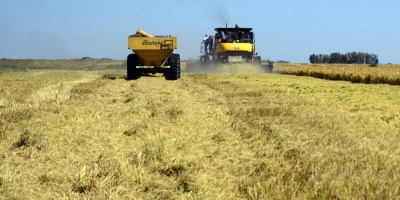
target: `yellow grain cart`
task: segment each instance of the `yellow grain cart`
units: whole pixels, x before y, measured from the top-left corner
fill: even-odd
[[[138,29],[136,34],[128,36],[128,48],[135,52],[127,56],[127,80],[138,79],[142,74],[153,73],[151,74],[159,73],[163,73],[166,80],[175,80],[179,79],[181,75],[180,70],[180,54],[174,54],[173,50],[177,48],[177,37],[167,36],[154,36],[142,30]]]

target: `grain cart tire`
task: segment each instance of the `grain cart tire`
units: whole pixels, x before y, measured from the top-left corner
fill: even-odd
[[[138,66],[139,66],[139,61],[138,57],[134,54],[129,54],[127,58],[127,80],[134,80],[139,78],[141,74],[140,75],[140,71],[135,67]]]
[[[164,74],[166,80],[176,80],[180,78],[181,77],[180,66],[180,55],[178,54],[171,54],[168,59],[168,62],[167,62],[170,66],[170,68],[165,71]]]

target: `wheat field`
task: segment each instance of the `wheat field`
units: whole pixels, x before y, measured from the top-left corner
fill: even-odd
[[[349,81],[353,83],[380,84],[400,85],[400,65],[394,65],[390,64],[386,65],[378,65],[356,64],[308,64],[286,63],[277,63],[275,72],[277,73],[301,76],[309,76],[317,78],[332,80],[340,80]]]
[[[125,81],[125,70],[100,70],[94,71],[72,70],[28,70],[0,72],[0,197],[6,199],[397,199],[400,195],[400,99],[400,87],[381,84],[371,85],[276,74],[182,74],[182,78],[177,81],[167,81],[159,75],[142,77],[134,81]]]

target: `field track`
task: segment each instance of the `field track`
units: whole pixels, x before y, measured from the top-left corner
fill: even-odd
[[[399,166],[400,162],[400,88],[396,86],[354,84],[346,82],[272,74],[183,74],[179,81],[167,81],[161,76],[146,76],[134,81],[125,81],[125,71],[57,71],[39,70],[24,72],[5,72],[0,74],[0,136],[0,196],[7,198],[31,198],[35,199],[58,198],[120,199],[124,197],[142,199],[235,199],[352,198],[391,199],[400,196]]]

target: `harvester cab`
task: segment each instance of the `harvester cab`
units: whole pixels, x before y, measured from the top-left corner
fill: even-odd
[[[130,80],[134,79],[138,79],[141,75],[149,73],[155,74],[156,73],[163,73],[166,80],[175,80],[179,79],[181,75],[180,70],[180,54],[174,54],[173,50],[177,48],[177,37],[167,36],[155,36],[148,33],[142,30],[138,29],[136,34],[128,36],[128,48],[132,50],[134,53],[128,55],[127,60],[127,79]]]

